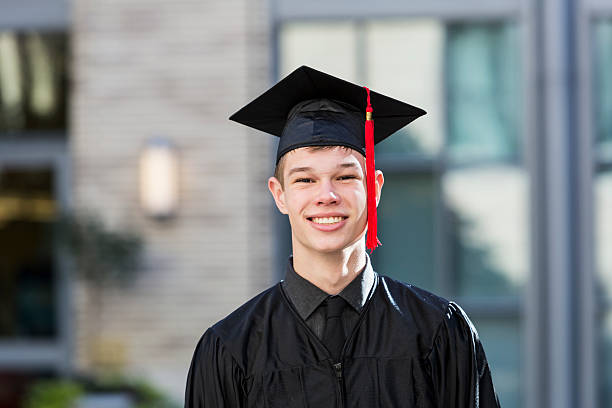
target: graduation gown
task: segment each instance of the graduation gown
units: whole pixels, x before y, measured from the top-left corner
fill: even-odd
[[[185,399],[185,408],[240,407],[292,408],[321,407],[393,407],[486,408],[499,406],[484,351],[472,324],[459,306],[423,290],[380,275],[373,294],[366,304],[358,321],[345,343],[340,361],[333,361],[327,349],[299,316],[284,292],[280,283],[258,295],[206,331],[197,344],[188,374]]]

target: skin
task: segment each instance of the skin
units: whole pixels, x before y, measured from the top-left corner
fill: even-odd
[[[268,179],[268,187],[280,212],[287,215],[291,224],[294,268],[297,273],[327,293],[333,295],[337,294],[353,280],[366,265],[365,235],[367,228],[367,207],[365,157],[354,150],[337,147],[316,150],[305,147],[288,152],[284,157],[283,184],[275,176]],[[376,202],[378,206],[384,179],[383,172],[376,170]],[[339,216],[343,219],[335,224],[318,224],[312,220],[316,217],[328,217]]]

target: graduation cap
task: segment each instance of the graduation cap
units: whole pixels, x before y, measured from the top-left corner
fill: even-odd
[[[301,66],[275,85],[234,114],[229,119],[264,132],[280,137],[276,160],[277,165],[283,154],[298,148],[309,146],[346,146],[359,152],[366,157],[366,176],[368,195],[368,229],[366,245],[368,249],[372,250],[381,243],[377,239],[377,221],[375,191],[374,145],[426,113],[424,110],[306,66]],[[374,129],[374,117],[377,123]]]

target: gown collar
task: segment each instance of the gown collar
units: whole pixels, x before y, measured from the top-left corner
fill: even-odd
[[[282,282],[283,288],[302,319],[306,320],[323,301],[331,296],[297,273],[293,267],[293,257],[290,255],[287,266],[285,278]],[[363,269],[339,294],[345,301],[354,308],[356,312],[360,313],[371,294],[376,280],[374,272],[368,255],[366,253],[366,265]]]

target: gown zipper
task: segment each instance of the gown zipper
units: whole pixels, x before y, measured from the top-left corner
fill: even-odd
[[[337,397],[339,402],[339,406],[342,407],[344,406],[343,379],[342,363],[340,362],[332,365],[337,379]]]

